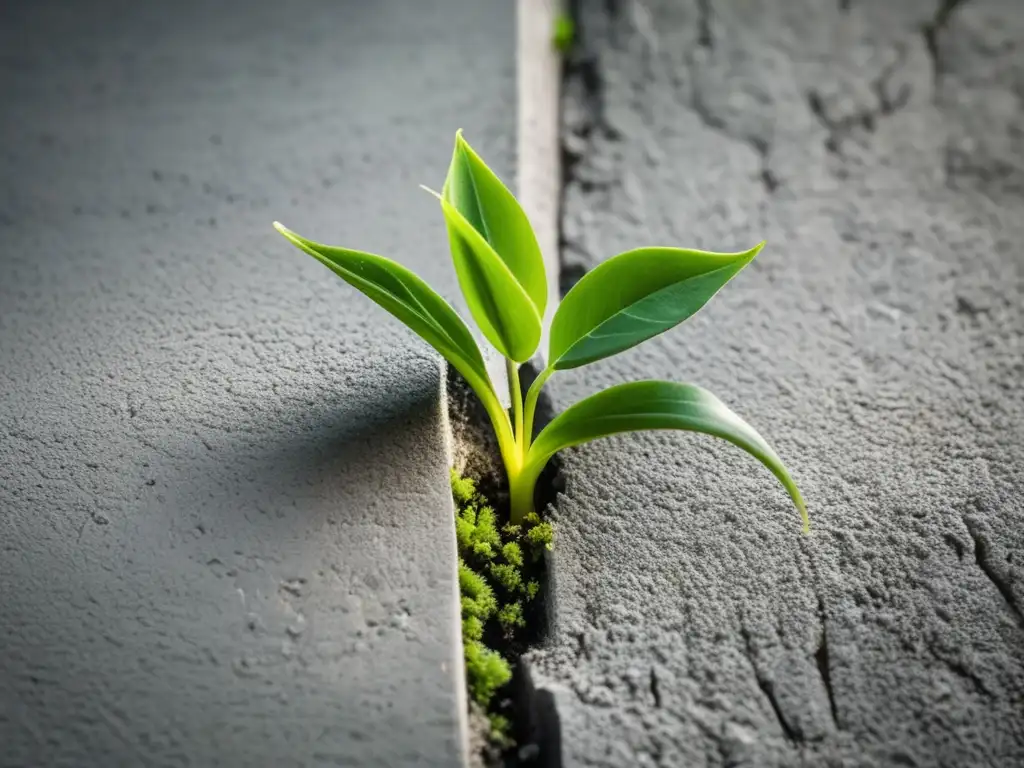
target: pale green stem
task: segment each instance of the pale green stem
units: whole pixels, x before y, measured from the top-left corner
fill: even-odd
[[[523,404],[518,365],[506,357],[506,369],[512,404],[512,415],[513,431],[517,449],[521,456],[525,454],[523,443]]]
[[[532,443],[534,421],[537,403],[541,389],[548,379],[555,371],[551,368],[545,368],[531,385],[526,395],[524,424],[523,429],[524,438],[522,442],[524,459]]]
[[[532,441],[533,426],[539,394],[546,380],[554,373],[554,369],[546,368],[532,383],[526,395],[524,418],[519,427],[517,442],[520,458],[519,464],[515,469],[509,468],[510,505],[511,509],[510,519],[512,524],[517,525],[521,524],[525,516],[534,511],[534,494],[537,481],[544,462],[537,466],[527,461]]]

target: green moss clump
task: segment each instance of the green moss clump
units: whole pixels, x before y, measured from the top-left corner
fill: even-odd
[[[461,601],[462,632],[468,688],[472,698],[486,710],[497,692],[511,680],[511,665],[499,652],[487,646],[488,639],[512,643],[526,626],[527,606],[539,593],[539,582],[525,578],[523,569],[528,556],[535,563],[552,544],[552,528],[535,514],[527,515],[523,525],[500,524],[494,509],[478,491],[474,481],[461,477],[452,469],[452,491],[456,506],[455,528],[459,555],[458,571]],[[510,745],[510,725],[505,717],[490,711],[492,740],[504,746]]]
[[[512,634],[517,629],[525,628],[525,619],[523,615],[523,610],[522,603],[518,601],[513,603],[509,603],[505,605],[498,611],[497,618],[499,623],[506,634]]]
[[[508,564],[517,568],[521,568],[523,564],[522,550],[518,543],[514,542],[505,543],[502,547],[502,554],[505,560]]]
[[[525,516],[524,521],[527,527],[525,537],[530,546],[534,559],[540,558],[544,550],[551,550],[553,545],[553,529],[550,523],[542,522],[536,512],[531,512]]]
[[[523,585],[522,577],[520,569],[510,564],[505,563],[503,564],[492,564],[489,569],[490,574],[494,582],[499,585],[508,593],[515,594],[519,593]]]
[[[494,696],[495,692],[511,680],[512,674],[509,663],[496,652],[484,646],[480,641],[472,640],[464,643],[464,651],[467,677],[471,694],[474,700],[486,707]]]
[[[478,641],[482,639],[483,633],[483,622],[476,616],[470,615],[462,620],[462,634],[464,641]]]
[[[461,477],[453,467],[450,471],[450,477],[453,495],[456,502],[460,505],[468,504],[473,499],[476,494],[476,488],[475,483],[472,479]]]
[[[462,611],[465,616],[474,617],[483,622],[492,616],[496,611],[498,607],[497,601],[491,588],[481,575],[472,570],[460,559],[458,569]]]

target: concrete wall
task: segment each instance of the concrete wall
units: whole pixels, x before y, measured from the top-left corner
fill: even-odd
[[[581,2],[583,50],[568,78],[564,141],[570,162],[563,223],[565,270],[578,272],[626,248],[654,243],[734,250],[769,241],[758,260],[688,324],[613,361],[557,375],[550,386],[560,408],[607,384],[649,376],[697,382],[715,392],[774,443],[806,495],[815,531],[802,539],[796,514],[768,471],[732,447],[685,434],[648,434],[614,438],[567,452],[554,562],[555,636],[532,661],[542,680],[557,692],[567,766],[947,766],[1024,764],[1024,266],[1019,247],[1024,235],[1024,56],[1024,7],[1011,0],[968,0],[946,15],[932,2],[692,2]]]
[[[7,2],[0,11],[0,616],[0,766],[451,765],[462,755],[462,693],[452,530],[438,358],[395,321],[272,231],[274,218],[315,239],[385,253],[412,267],[452,299],[458,296],[437,204],[416,187],[443,181],[454,133],[461,126],[502,175],[511,176],[514,126],[513,8],[465,0],[359,2]]]

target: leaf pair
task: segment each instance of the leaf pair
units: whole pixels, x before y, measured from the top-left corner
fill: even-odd
[[[536,350],[541,336],[541,325],[547,301],[547,283],[542,255],[527,217],[512,194],[467,143],[459,130],[447,178],[439,198],[447,226],[452,254],[458,279],[470,311],[485,337],[504,357],[519,363],[529,360]]]

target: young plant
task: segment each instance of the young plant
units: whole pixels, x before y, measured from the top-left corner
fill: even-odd
[[[621,432],[654,429],[677,429],[705,433],[729,441],[757,458],[780,480],[801,515],[805,533],[810,527],[803,499],[786,469],[766,440],[714,396],[696,385],[661,381],[641,381],[614,386],[569,407],[535,436],[534,421],[540,390],[553,374],[615,355],[672,328],[694,314],[758,254],[764,243],[740,253],[718,253],[667,247],[640,248],[617,255],[590,271],[569,291],[553,313],[546,365],[523,396],[518,367],[537,352],[548,293],[542,256],[528,219],[512,194],[457,132],[453,157],[438,201],[446,224],[457,277],[472,316],[483,335],[505,359],[511,402],[511,414],[503,407],[472,333],[451,306],[412,271],[382,256],[313,242],[274,222],[283,235],[407,325],[457,369],[482,402],[495,431],[509,482],[512,524],[519,524],[534,511],[535,485],[545,465],[558,450]]]

